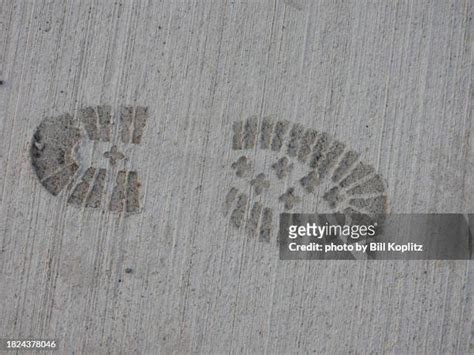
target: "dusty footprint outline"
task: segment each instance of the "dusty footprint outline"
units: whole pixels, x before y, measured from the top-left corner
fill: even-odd
[[[111,106],[104,105],[81,107],[74,117],[69,112],[61,115],[45,117],[35,129],[30,147],[30,157],[33,171],[43,187],[53,196],[66,195],[67,204],[80,208],[89,208],[107,210],[111,212],[133,214],[142,212],[140,184],[138,173],[123,166],[119,167],[118,162],[128,160],[118,147],[132,146],[141,144],[142,139],[149,116],[147,107],[139,106],[121,106],[117,112],[113,112]],[[108,167],[102,167],[96,162],[90,162],[90,166],[84,166],[79,152],[81,144],[86,146],[100,143],[110,147],[101,152],[109,162]],[[111,193],[107,193],[107,185],[113,184]]]
[[[251,190],[257,181],[266,180],[271,184],[271,175],[283,181],[296,165],[306,167],[306,173],[295,181],[306,194],[315,194],[324,181],[331,186],[321,194],[331,210],[323,213],[336,213],[344,215],[349,218],[356,215],[360,218],[377,219],[388,213],[387,184],[381,175],[370,165],[362,161],[359,153],[351,149],[328,133],[285,120],[275,120],[270,117],[265,117],[259,121],[255,115],[232,123],[232,150],[239,155],[230,165],[237,179],[247,180],[250,188],[248,193],[232,185],[224,197],[223,214],[229,218],[230,225],[236,229],[244,228],[248,236],[258,236],[260,240],[267,241],[276,234],[272,229],[273,219],[277,214],[274,209],[253,198],[254,194]],[[284,206],[279,212],[291,212],[304,196],[299,196],[295,186],[290,186],[275,198]],[[274,155],[270,170],[263,171],[252,171],[253,162],[251,156],[255,150],[262,150]],[[313,213],[317,211],[305,211],[305,213]],[[242,170],[243,162],[247,168]],[[262,191],[255,191],[258,196]],[[269,188],[267,183],[263,188]]]

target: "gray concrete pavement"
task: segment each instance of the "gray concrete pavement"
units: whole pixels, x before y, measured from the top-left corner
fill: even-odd
[[[61,353],[333,353],[464,354],[474,351],[472,294],[473,270],[472,261],[279,261],[275,230],[277,215],[287,207],[300,212],[331,210],[330,202],[347,200],[330,193],[332,175],[343,165],[361,162],[377,178],[360,191],[362,197],[379,197],[374,208],[397,213],[474,213],[474,169],[472,107],[472,1],[183,1],[4,1],[0,2],[0,210],[0,338],[57,338]],[[314,167],[328,177],[317,183],[307,169],[314,156],[304,147],[328,141],[322,158],[315,157]]]

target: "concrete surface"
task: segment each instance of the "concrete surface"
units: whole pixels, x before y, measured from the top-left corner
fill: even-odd
[[[0,338],[57,338],[61,353],[388,353],[465,354],[474,351],[472,291],[473,261],[377,261],[279,261],[275,232],[276,216],[286,209],[305,212],[330,210],[356,193],[378,211],[405,213],[448,212],[474,213],[474,169],[472,107],[472,1],[454,1],[183,1],[5,1],[0,2],[0,198]],[[369,183],[343,195],[330,184],[348,174],[340,169],[359,161],[371,172]],[[325,179],[306,170],[314,157],[314,167]]]

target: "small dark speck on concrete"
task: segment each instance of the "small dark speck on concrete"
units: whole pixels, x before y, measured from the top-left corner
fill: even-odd
[[[0,85],[3,85],[4,83],[4,81],[2,80],[0,80]]]
[[[158,26],[158,29],[161,30],[162,28],[162,26]]]
[[[133,273],[133,269],[131,268],[126,268],[125,271],[125,273],[129,274]]]
[[[117,281],[120,283],[123,281],[120,279]]]

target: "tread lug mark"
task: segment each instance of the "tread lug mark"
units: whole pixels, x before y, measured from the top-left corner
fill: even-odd
[[[135,108],[135,110],[134,127],[132,141],[133,144],[140,144],[148,118],[148,108],[139,106]]]
[[[375,193],[383,193],[385,190],[385,185],[383,180],[381,176],[377,174],[368,180],[353,188],[348,191],[348,194],[353,195],[359,195]]]
[[[328,148],[330,144],[330,138],[328,134],[324,132],[319,135],[319,136],[317,141],[313,148],[313,152],[310,161],[310,167],[314,169],[318,166],[323,156]]]
[[[302,139],[299,151],[298,152],[298,160],[303,163],[305,163],[308,157],[311,152],[311,149],[316,140],[318,133],[317,131],[312,129],[307,129]]]
[[[280,179],[280,180],[284,178],[292,171],[293,167],[293,163],[289,164],[289,159],[286,157],[282,157],[284,158],[280,158],[277,162],[272,165],[272,167],[275,171],[275,173],[278,179]]]
[[[131,130],[133,123],[133,116],[134,112],[133,107],[127,106],[125,106],[121,108],[121,110],[120,117],[122,125],[121,132],[121,141],[124,143],[129,143],[131,138]]]
[[[253,187],[256,195],[260,195],[263,191],[264,189],[268,189],[270,185],[270,183],[268,179],[267,181],[265,174],[261,173],[260,173],[253,179],[252,179],[250,183]]]
[[[233,122],[233,127],[232,125],[233,130],[233,134],[232,149],[235,150],[239,150],[243,149],[243,143],[242,145],[243,137],[243,122],[239,121],[235,122]]]
[[[303,137],[304,129],[300,124],[294,124],[289,134],[289,140],[287,146],[287,152],[288,156],[293,157],[297,156],[298,149],[300,145],[300,141]]]
[[[261,240],[268,242],[270,239],[272,232],[272,226],[273,212],[271,208],[264,208],[261,219],[260,236]]]
[[[236,228],[240,228],[242,225],[244,220],[245,212],[247,207],[248,199],[247,195],[243,194],[239,195],[235,209],[232,212],[230,218],[231,222]]]
[[[334,172],[332,177],[332,181],[336,183],[340,181],[341,179],[349,170],[357,160],[359,158],[359,154],[353,151],[348,151],[344,156],[340,162],[338,166]]]
[[[121,115],[120,115],[122,124],[121,139],[123,143],[130,143],[130,141],[134,144],[140,144],[148,118],[148,108],[139,106],[137,107],[128,106],[124,106],[121,110]]]
[[[285,210],[289,210],[293,208],[295,205],[301,201],[301,197],[296,196],[295,190],[293,187],[289,187],[286,192],[279,197],[279,201],[284,203],[284,206]]]
[[[91,191],[87,199],[86,203],[86,207],[95,208],[96,208],[100,207],[102,199],[102,196],[104,188],[106,175],[106,169],[101,168],[103,169],[99,169],[99,171],[95,179],[95,181]]]
[[[269,149],[271,146],[271,141],[273,130],[273,121],[267,117],[263,119],[262,124],[260,140],[260,148],[263,149]]]
[[[353,206],[358,209],[363,210],[371,214],[383,214],[387,208],[387,200],[386,196],[381,196],[366,198],[357,198],[349,200],[349,204]]]
[[[318,185],[320,181],[318,173],[316,171],[312,170],[307,175],[300,179],[300,183],[305,190],[306,192],[310,193],[314,192],[315,187]]]
[[[329,191],[324,194],[323,199],[328,202],[328,203],[331,208],[335,208],[339,202],[343,201],[343,196],[341,196],[341,192],[340,187],[336,186],[332,188]]]
[[[137,212],[139,209],[139,196],[140,184],[138,180],[138,174],[134,171],[126,171],[122,170],[117,173],[116,183],[111,196],[109,208],[112,211],[117,212],[121,212],[125,210],[127,212]]]
[[[256,142],[257,138],[258,124],[258,120],[256,116],[252,116],[246,120],[244,134],[243,138],[244,144],[244,149],[250,149],[255,147]]]
[[[329,170],[336,164],[337,160],[342,154],[346,146],[340,142],[334,141],[324,158],[320,162],[318,166],[318,171],[320,179],[324,179]]]
[[[237,196],[238,191],[239,190],[234,187],[232,187],[226,195],[223,207],[224,212],[224,216],[228,215],[228,212],[229,214],[231,208],[234,201]]]
[[[254,236],[258,228],[258,225],[262,209],[262,204],[256,201],[253,205],[252,210],[251,208],[250,216],[247,222],[246,229],[248,234]]]
[[[137,212],[139,209],[139,192],[140,184],[138,180],[137,172],[131,170],[128,174],[127,181],[126,204],[126,212]]]
[[[125,183],[126,185],[127,174],[124,170],[118,172],[116,179],[116,183],[113,189],[112,196],[111,196],[109,209],[115,212],[119,212],[123,211],[124,207],[125,200],[126,194]]]
[[[93,107],[88,107],[81,109],[79,112],[80,119],[84,125],[86,131],[89,138],[89,139],[94,140],[99,140],[99,134],[97,124],[97,115]]]
[[[239,177],[244,177],[248,175],[250,173],[251,169],[251,164],[246,156],[240,156],[238,160],[231,165],[232,169],[236,169],[236,175]]]
[[[111,129],[111,107],[109,106],[104,105],[102,106],[98,106],[97,108],[97,112],[99,121],[100,129],[99,133],[100,137],[100,140],[106,142],[110,141]]]
[[[65,167],[55,174],[49,177],[42,181],[43,186],[54,196],[58,195],[61,190],[66,186],[67,186],[70,181],[77,170],[79,168],[77,164],[74,163]]]
[[[345,188],[351,185],[365,177],[371,174],[375,171],[373,167],[360,162],[350,174],[344,179],[343,179],[339,185],[340,187]]]
[[[271,147],[272,151],[280,151],[282,147],[285,136],[286,133],[289,127],[289,122],[287,121],[277,121],[275,125],[275,126]]]
[[[92,181],[95,174],[96,169],[90,166],[83,175],[79,184],[78,183],[69,197],[68,203],[78,206],[82,205],[86,197],[90,187]]]

